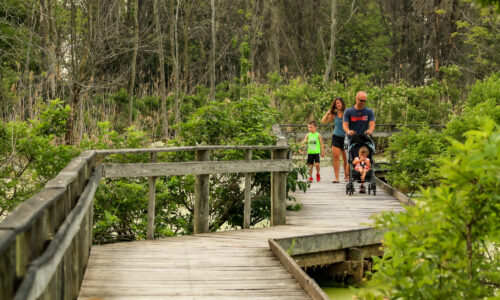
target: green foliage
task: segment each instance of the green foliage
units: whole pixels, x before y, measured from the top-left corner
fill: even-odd
[[[481,81],[470,87],[470,92],[464,106],[462,114],[453,116],[447,124],[442,134],[430,130],[423,127],[416,130],[406,130],[391,137],[388,149],[392,156],[391,160],[392,168],[387,177],[391,185],[408,194],[412,194],[418,190],[420,186],[427,187],[437,184],[440,176],[434,167],[438,165],[438,157],[446,154],[445,148],[448,144],[445,138],[452,138],[463,142],[466,138],[464,133],[470,130],[479,130],[481,120],[486,117],[492,118],[494,122],[500,123],[500,93],[500,80],[498,74],[493,75]],[[454,90],[455,84],[450,84],[451,78],[459,76],[457,70],[450,68],[446,70],[448,74],[443,81],[445,89]],[[433,87],[420,87],[418,92],[433,90]],[[431,112],[433,118],[442,122],[443,118],[435,115],[436,111]]]
[[[390,145],[387,150],[391,156],[390,162],[391,164],[391,169],[388,173],[387,178],[391,185],[401,191],[410,195],[419,190],[421,186],[426,187],[435,185],[438,179],[437,174],[430,171],[439,164],[438,159],[446,147],[446,142],[442,134],[426,127],[415,130],[404,128],[399,132],[393,135],[390,140]]]
[[[5,123],[0,121],[0,216],[13,209],[16,205],[30,197],[42,189],[46,182],[55,176],[72,158],[78,154],[79,150],[71,146],[57,145],[64,131],[65,122],[69,113],[69,107],[64,107],[60,100],[54,100],[47,105],[42,106],[40,118],[28,122],[14,121]]]
[[[373,279],[379,284],[383,296],[375,297],[370,291],[359,294],[367,299],[481,299],[498,295],[499,269],[500,225],[498,221],[500,216],[500,126],[488,118],[483,118],[479,130],[467,131],[465,143],[450,139],[449,157],[441,160],[439,171],[443,178],[439,187],[423,190],[423,198],[413,207],[408,207],[404,213],[387,212],[377,219],[377,224],[388,229],[384,237],[384,255],[382,259],[375,258],[375,262]]]
[[[468,96],[467,105],[468,107],[472,107],[477,105],[480,103],[487,103],[492,106],[500,105],[500,72],[491,75],[485,79],[480,81],[478,80],[475,84],[471,86],[471,90]]]
[[[187,145],[205,144],[210,145],[269,145],[275,143],[274,138],[271,134],[271,127],[275,120],[276,112],[270,107],[269,98],[263,91],[247,85],[242,92],[254,94],[251,98],[242,98],[233,102],[228,98],[220,102],[211,102],[199,109],[188,118],[186,122],[178,125],[179,137],[175,142],[176,144]],[[243,218],[243,195],[240,186],[244,175],[230,174],[232,175],[211,176],[211,203],[212,221],[211,230],[216,230],[226,222],[231,226],[241,226]],[[255,224],[269,216],[269,173],[259,173],[254,176],[252,186],[253,194],[251,223]],[[244,158],[244,153],[240,151],[226,151],[219,153],[213,153],[214,159],[221,160],[240,159]],[[269,151],[254,151],[251,156],[255,159],[270,158]],[[192,154],[188,153],[180,157],[181,153],[176,155],[178,160],[185,160],[190,155],[192,160]],[[191,185],[181,187],[192,190]]]

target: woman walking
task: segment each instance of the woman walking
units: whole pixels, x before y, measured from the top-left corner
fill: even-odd
[[[340,157],[342,153],[344,172],[344,179],[347,183],[349,172],[344,144],[345,132],[343,129],[343,115],[346,108],[345,104],[342,98],[338,97],[334,99],[330,108],[322,118],[322,123],[325,124],[334,121],[334,129],[332,137],[332,143],[331,143],[333,158],[333,162],[332,162],[334,170],[335,178],[331,183],[339,183]]]

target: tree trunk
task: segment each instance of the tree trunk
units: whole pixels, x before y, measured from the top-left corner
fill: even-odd
[[[189,30],[191,10],[191,6],[190,3],[186,3],[185,7],[184,16],[184,47],[183,52],[184,50],[183,57],[184,55],[183,64],[183,78],[184,92],[186,93],[188,92],[189,82]]]
[[[52,0],[40,0],[40,16],[41,38],[43,53],[43,63],[45,70],[47,73],[46,79],[47,81],[47,99],[56,99],[56,81],[55,52],[56,48],[54,40],[56,36],[55,31],[52,15]]]
[[[441,0],[434,0],[434,27],[435,31],[434,56],[434,69],[435,75],[438,79],[439,77],[440,61],[439,57],[440,47],[440,32],[439,15],[436,11],[438,10],[441,2]]]
[[[179,94],[180,90],[179,67],[178,44],[177,31],[178,15],[180,0],[177,0],[176,8],[174,5],[174,0],[171,0],[171,9],[170,7],[171,21],[170,39],[171,45],[171,53],[173,65],[175,95],[174,102],[174,110],[175,124],[179,123],[180,119],[180,105]],[[174,9],[176,10],[174,14]]]
[[[331,33],[330,50],[329,57],[324,76],[324,80],[323,81],[325,85],[328,82],[330,73],[332,73],[332,80],[334,79],[333,72],[333,62],[335,54],[335,45],[337,26],[337,0],[331,0]]]
[[[215,101],[215,52],[216,42],[215,21],[215,0],[211,0],[211,43],[212,45],[210,55],[210,63],[211,61],[210,70],[210,99],[211,101]]]
[[[271,64],[271,70],[274,72],[280,73],[279,50],[279,21],[278,8],[278,4],[276,0],[270,0],[271,20],[271,34],[270,38],[271,46],[270,60]]]
[[[138,16],[139,0],[135,0],[134,5],[134,9],[133,13],[134,17],[134,38],[133,53],[131,69],[131,76],[129,84],[129,125],[132,125],[133,117],[133,99],[135,82],[136,72],[136,64],[138,51],[139,41],[139,29]]]
[[[166,98],[167,94],[166,89],[165,66],[164,57],[164,52],[163,39],[160,21],[159,18],[159,9],[158,0],[154,0],[154,14],[155,24],[158,52],[159,63],[160,79],[160,86],[161,108],[161,124],[162,132],[165,138],[168,137],[169,132],[168,127],[168,119],[166,105]]]

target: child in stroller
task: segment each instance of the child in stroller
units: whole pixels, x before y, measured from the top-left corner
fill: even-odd
[[[376,193],[376,185],[373,167],[373,155],[375,152],[375,147],[372,139],[367,135],[362,134],[362,135],[346,136],[345,149],[346,147],[348,153],[349,173],[349,181],[346,185],[346,194],[352,195],[355,191],[354,186],[354,182],[356,181],[361,183],[359,193],[365,193],[364,181],[369,181],[368,186],[368,194],[370,194],[372,190],[374,196]]]

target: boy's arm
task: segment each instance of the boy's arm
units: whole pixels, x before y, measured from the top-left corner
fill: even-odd
[[[319,135],[320,145],[321,149],[320,147],[321,151],[321,157],[324,157],[324,146],[323,139],[320,133]]]
[[[307,142],[308,138],[308,133],[307,133],[304,139],[301,143],[301,145],[305,144]]]
[[[370,168],[371,168],[371,163],[369,158],[367,158],[366,161],[366,166]]]
[[[357,157],[353,160],[352,164],[353,162],[353,165],[359,164],[360,162],[360,161],[359,157]]]
[[[302,151],[304,150],[302,149],[305,143],[307,142],[308,138],[308,133],[307,133],[304,139],[301,143],[300,145],[300,149],[299,152]]]

